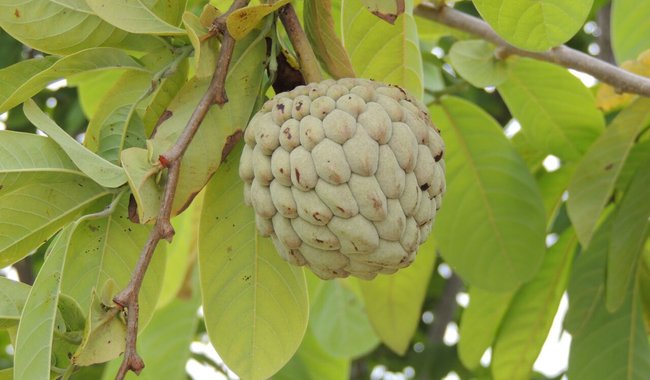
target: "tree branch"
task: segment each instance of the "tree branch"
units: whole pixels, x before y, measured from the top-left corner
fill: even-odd
[[[139,292],[146,272],[156,247],[162,238],[171,241],[174,231],[170,221],[173,203],[179,178],[182,157],[210,108],[214,104],[224,105],[228,100],[225,91],[225,82],[235,43],[225,27],[226,18],[234,10],[248,5],[249,0],[236,0],[227,13],[217,18],[214,23],[216,30],[223,34],[222,44],[214,74],[208,88],[192,114],[185,128],[173,146],[159,157],[159,164],[168,168],[168,172],[158,217],[139,258],[129,283],[126,287],[112,299],[122,309],[127,309],[127,332],[124,356],[121,366],[116,376],[116,380],[123,380],[129,370],[139,374],[144,367],[144,362],[138,354],[136,349],[138,332]]]
[[[425,2],[415,7],[414,14],[463,31],[468,32],[494,44],[506,55],[516,55],[523,56],[560,65],[567,68],[571,68],[591,75],[599,80],[612,86],[618,91],[632,93],[650,97],[650,79],[627,71],[564,45],[558,46],[544,52],[533,52],[520,49],[511,45],[501,38],[487,23],[480,19],[446,6],[439,7]]]
[[[322,78],[317,59],[301,25],[293,7],[290,3],[280,8],[278,13],[298,57],[300,64],[300,68],[306,83],[320,82]]]

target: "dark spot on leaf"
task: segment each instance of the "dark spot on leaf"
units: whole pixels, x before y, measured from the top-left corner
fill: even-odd
[[[226,249],[228,253],[232,252],[232,246],[228,246]]]
[[[252,278],[251,277],[250,275],[246,275],[242,277],[242,280],[244,281],[248,281]]]
[[[133,195],[130,195],[129,201],[128,212],[128,219],[135,223],[140,223],[139,216],[138,217],[137,203]]]
[[[243,133],[241,129],[237,129],[236,131],[227,137],[225,142],[224,147],[222,150],[221,158],[221,162],[223,163],[238,141],[243,137]]]
[[[2,190],[4,186],[2,185],[0,185],[0,190]]]
[[[603,168],[607,171],[612,169],[614,165],[613,163],[610,163],[608,164]]]
[[[20,18],[21,16],[21,11],[20,13],[19,9],[15,9],[14,13],[15,17]]]
[[[93,232],[95,232],[99,230],[99,226],[88,225],[88,229]]]
[[[429,190],[427,189],[430,187],[429,183],[424,183],[424,184],[420,186],[420,189],[423,191]]]

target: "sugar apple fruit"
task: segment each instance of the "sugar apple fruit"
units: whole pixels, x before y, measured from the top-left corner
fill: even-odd
[[[372,279],[379,273],[393,273],[413,262],[418,247],[426,240],[445,191],[444,144],[423,106],[400,87],[363,79],[342,79],[314,83],[281,93],[265,103],[261,110],[252,118],[244,134],[246,144],[241,155],[239,174],[245,183],[245,203],[254,207],[257,229],[262,235],[271,237],[277,250],[286,261],[296,265],[307,265],[315,274],[324,279],[353,275],[365,279]]]

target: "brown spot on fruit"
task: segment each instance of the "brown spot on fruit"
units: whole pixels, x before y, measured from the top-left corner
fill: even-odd
[[[420,189],[423,191],[429,190],[427,189],[431,186],[430,185],[429,183],[425,183],[420,186]]]

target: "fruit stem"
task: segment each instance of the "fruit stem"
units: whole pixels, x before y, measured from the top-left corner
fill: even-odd
[[[318,82],[322,81],[321,71],[318,62],[305,33],[301,25],[293,6],[289,3],[279,9],[279,16],[286,30],[292,45],[296,52],[300,65],[300,69],[306,83]]]

